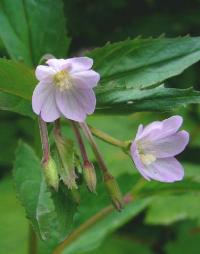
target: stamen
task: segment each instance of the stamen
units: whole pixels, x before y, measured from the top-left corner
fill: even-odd
[[[149,165],[155,161],[156,159],[156,157],[154,155],[150,154],[140,154],[140,158],[143,163],[144,164],[148,166]]]
[[[147,151],[145,151],[145,144],[149,144],[148,142],[144,143],[142,143],[139,141],[137,141],[137,149],[141,160],[143,164],[147,166],[154,162],[155,160],[156,162],[156,156],[152,153],[147,153]]]
[[[69,71],[63,70],[54,75],[54,79],[55,85],[61,90],[59,91],[63,91],[71,88],[73,84],[72,81],[72,80],[68,72]]]

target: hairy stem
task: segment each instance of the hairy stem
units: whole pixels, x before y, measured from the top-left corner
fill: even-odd
[[[76,122],[72,121],[71,122],[72,126],[77,140],[81,154],[82,157],[84,162],[88,162],[89,161],[85,147],[80,133],[79,130],[79,129]]]
[[[31,225],[29,223],[29,238],[28,253],[31,254],[37,254],[37,238],[36,234],[33,229]]]
[[[60,254],[63,250],[77,239],[86,231],[96,223],[100,221],[106,217],[109,214],[114,211],[114,208],[111,204],[100,211],[90,218],[88,220],[75,230],[74,230],[70,236],[66,239],[54,250],[53,254]],[[133,200],[133,196],[129,193],[124,196],[124,203],[126,203],[127,204],[132,202]]]
[[[40,134],[42,146],[43,154],[43,158],[42,162],[44,163],[48,160],[50,156],[50,152],[48,136],[47,124],[40,118],[42,117],[39,117],[39,124]]]
[[[129,145],[129,141],[122,141],[115,138],[114,138],[106,133],[91,126],[88,126],[93,135],[102,140],[110,144],[118,147],[125,148]]]
[[[95,141],[89,128],[85,122],[81,123],[80,124],[80,125],[91,146],[98,162],[101,170],[102,170],[103,174],[106,175],[104,174],[109,174],[107,167],[105,164],[105,163],[99,151]]]

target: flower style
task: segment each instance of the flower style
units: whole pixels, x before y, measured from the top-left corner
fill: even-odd
[[[94,112],[96,104],[96,99],[95,94],[92,88],[96,86],[100,79],[100,75],[91,68],[93,64],[93,59],[86,57],[74,57],[76,58],[62,59],[50,59],[46,61],[47,65],[41,65],[37,66],[35,74],[39,82],[33,93],[32,100],[32,107],[34,112],[38,115],[46,122],[52,122],[62,116],[75,121],[83,122],[88,114],[92,114]]]
[[[182,124],[183,120],[181,116],[173,116],[163,121],[157,121],[150,124],[145,127],[140,125],[137,132],[135,140],[131,143],[131,155],[136,166],[138,170],[144,178],[148,180],[152,179],[157,180],[161,182],[173,182],[182,180],[184,175],[184,170],[182,166],[174,156],[180,154],[185,148],[189,141],[189,133],[183,130],[182,131],[178,131]]]

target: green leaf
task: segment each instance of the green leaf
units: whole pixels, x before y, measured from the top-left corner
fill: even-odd
[[[200,188],[199,184],[200,182],[199,173],[199,169],[198,165],[188,164],[184,164],[185,170],[185,177],[183,181],[171,184],[152,182],[145,186],[141,194],[145,196],[153,196],[152,202],[149,207],[146,217],[145,221],[150,224],[157,224],[168,225],[177,221],[187,219],[196,219],[200,220],[200,216],[199,212],[200,206],[199,202],[200,196]]]
[[[189,193],[184,195],[174,196],[175,195],[169,196],[155,197],[150,206],[146,217],[146,223],[151,224],[155,224],[168,225],[172,223],[180,220],[189,219],[200,219],[200,213],[199,215],[200,205],[199,201],[200,197],[200,193],[198,194]]]
[[[145,209],[145,207],[149,204],[150,200],[151,199],[142,199],[144,200],[139,200],[135,201],[128,205],[126,207],[121,213],[114,211],[110,213],[106,216],[96,223],[93,224],[87,231],[82,234],[67,247],[64,249],[63,254],[67,254],[78,253],[80,249],[83,252],[90,250],[97,247],[105,238],[106,236],[127,222],[132,218],[138,214],[140,212]]]
[[[25,208],[26,214],[28,218],[32,223],[33,226],[36,231],[39,231],[37,220],[37,214],[36,214],[39,195],[42,175],[41,174],[42,171],[39,159],[36,156],[32,149],[27,145],[21,142],[20,142],[18,147],[16,151],[16,158],[14,166],[14,179],[17,195],[22,204]]]
[[[169,39],[160,37],[156,39],[150,38],[147,39],[137,38],[133,40],[128,40],[107,45],[101,48],[98,48],[87,54],[94,59],[94,69],[100,73],[101,77],[100,84],[96,90],[98,94],[106,90],[114,92],[116,88],[128,88],[141,89],[157,85],[169,78],[177,75],[196,62],[200,60],[200,37],[181,37]]]
[[[47,186],[45,181],[43,180],[41,184],[36,213],[37,215],[37,219],[41,235],[43,240],[51,240],[50,245],[54,245],[64,239],[71,230],[73,225],[73,217],[76,210],[76,205],[72,201],[69,196],[64,191],[60,189],[58,193],[54,192],[50,192],[49,188]]]
[[[32,117],[30,118],[35,118],[35,116],[32,110],[31,104],[30,101],[27,100],[14,95],[9,94],[1,92],[0,93],[0,110],[4,110],[13,112],[18,113],[22,115]]]
[[[102,183],[99,178],[97,188],[97,195],[89,193],[85,186],[80,189],[80,196],[81,194],[80,204],[78,208],[78,211],[75,217],[74,228],[74,233],[79,230],[85,228],[83,232],[76,237],[73,242],[70,243],[63,252],[64,254],[79,253],[79,249],[83,252],[87,251],[91,249],[97,248],[106,237],[111,233],[127,222],[136,215],[147,207],[150,202],[151,198],[146,198],[139,200],[135,200],[131,203],[126,206],[124,210],[120,213],[114,210],[110,204],[112,204],[107,194],[103,183]],[[135,178],[128,174],[124,174],[117,179],[121,188],[123,193],[127,193],[132,187],[135,182]]]
[[[42,171],[40,160],[36,156],[32,149],[27,145],[21,142],[20,141],[18,148],[16,152],[16,158],[14,170],[14,178],[17,194],[22,204],[25,208],[26,214],[28,218],[31,221],[34,228],[41,236],[43,240],[46,240],[50,246],[53,246],[65,238],[71,229],[73,220],[73,216],[75,211],[75,206],[67,195],[61,190],[57,193],[51,192],[48,188],[43,180]]]
[[[115,113],[119,114],[121,113],[125,114],[126,113],[146,111],[153,111],[160,112],[172,110],[179,106],[185,106],[192,103],[200,103],[200,92],[196,91],[192,88],[185,89],[165,88],[164,86],[161,86],[151,89],[140,90],[136,89],[117,89],[113,92],[114,91],[107,91],[103,93],[97,94],[97,112],[108,113]]]
[[[15,61],[3,59],[0,59],[0,91],[2,91],[10,94],[20,96],[18,97],[23,98],[29,100],[30,100],[32,95],[33,90],[37,82],[35,78],[33,70],[32,70],[24,65]]]
[[[168,254],[186,254],[190,253],[195,254],[199,254],[199,246],[200,238],[199,229],[199,225],[194,223],[194,221],[192,222],[186,222],[180,225],[178,229],[178,233],[175,239],[174,239],[168,243],[167,244],[165,247],[165,253]]]
[[[133,240],[134,239],[129,239],[126,237],[121,237],[116,235],[116,236],[111,237],[106,239],[101,246],[93,251],[89,252],[81,252],[81,254],[104,254],[108,254],[112,253],[117,254],[126,254],[130,253],[143,254],[148,254],[152,253],[150,249],[143,243],[139,243],[139,240],[138,242]]]
[[[63,10],[63,4],[61,0],[54,1],[48,0],[37,0],[33,1],[27,0],[20,0],[16,1],[8,0],[2,0],[0,3],[0,36],[4,43],[11,58],[24,62],[30,66],[37,65],[40,59],[44,54],[49,53],[54,55],[57,57],[61,57],[65,55],[69,45],[69,40],[66,36],[65,21]]]
[[[10,176],[5,178],[1,178],[0,187],[0,194],[1,192],[0,199],[0,222],[1,226],[0,235],[1,242],[0,247],[0,253],[4,253],[6,249],[6,254],[24,254],[27,252],[28,244],[28,239],[27,235],[28,229],[28,225],[27,221],[24,216],[24,212],[17,199],[13,189],[13,183]]]

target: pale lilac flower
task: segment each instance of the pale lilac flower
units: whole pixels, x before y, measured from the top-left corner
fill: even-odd
[[[40,116],[46,122],[52,122],[62,116],[75,121],[82,122],[85,120],[86,116],[94,112],[96,104],[96,98],[93,89],[99,81],[100,75],[91,68],[93,64],[93,59],[86,57],[76,57],[78,58],[60,59],[49,59],[46,63],[48,65],[39,65],[36,69],[36,78],[40,81],[33,92],[32,103],[33,111]]]
[[[184,174],[184,170],[182,166],[174,156],[180,154],[185,148],[189,141],[189,133],[183,130],[182,131],[178,131],[182,124],[183,120],[181,116],[173,116],[163,121],[157,121],[150,124],[145,127],[140,125],[137,132],[136,137],[131,146],[131,154],[136,167],[143,177],[148,180],[152,179],[157,180],[163,182],[170,182],[179,181],[183,179]]]

